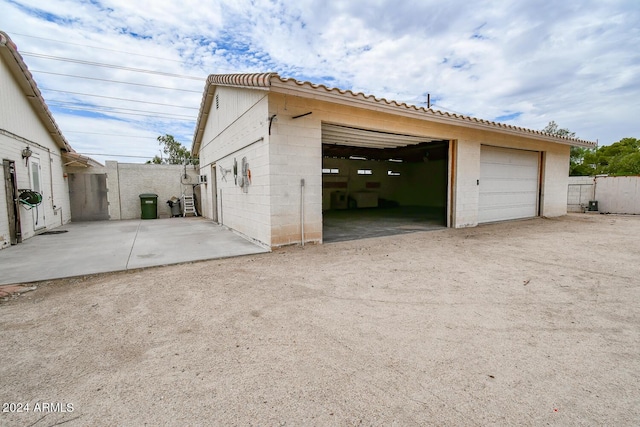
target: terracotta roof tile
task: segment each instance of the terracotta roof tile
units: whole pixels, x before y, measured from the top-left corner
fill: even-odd
[[[271,73],[262,73],[260,74],[234,74],[214,75],[210,75],[207,80],[207,84],[218,85],[233,86],[256,87],[266,87],[270,86],[272,76],[278,77],[277,74]]]
[[[261,73],[257,74],[236,74],[212,75],[208,77],[194,136],[192,151],[199,147],[201,137],[204,130],[204,116],[208,115],[213,88],[218,85],[225,86],[271,88],[275,86],[292,86],[304,89],[311,89],[338,96],[381,104],[400,109],[409,110],[428,117],[449,119],[460,124],[466,123],[501,129],[519,133],[542,136],[565,141],[569,144],[574,143],[581,146],[596,147],[595,142],[549,134],[544,132],[478,118],[426,108],[377,97],[372,95],[329,87],[323,84],[316,84],[306,81],[301,81],[291,78],[282,78],[276,73]]]

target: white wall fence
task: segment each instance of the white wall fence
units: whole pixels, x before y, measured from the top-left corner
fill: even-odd
[[[192,195],[194,191],[193,185],[198,183],[198,174],[194,166],[170,165],[120,163],[113,161],[107,161],[104,168],[87,168],[69,169],[69,173],[84,174],[106,174],[106,196],[108,207],[108,216],[110,220],[140,219],[141,215],[141,204],[139,195],[146,193],[158,194],[157,211],[159,218],[167,218],[171,216],[171,210],[166,202],[173,197],[181,198],[183,194]],[[195,187],[195,194],[199,199],[199,188]],[[70,197],[74,199],[74,193]]]
[[[582,212],[588,209],[590,201],[598,201],[598,211],[602,213],[623,214],[640,214],[640,176],[622,176],[618,177],[610,176],[597,176],[595,177],[569,177],[567,208],[568,212]]]

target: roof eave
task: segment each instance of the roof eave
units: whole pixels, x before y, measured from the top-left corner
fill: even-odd
[[[18,51],[16,45],[6,33],[0,31],[0,53],[3,57],[6,63],[42,122],[45,126],[59,148],[70,152],[74,151],[61,132],[50,111],[43,97],[25,63]]]
[[[258,90],[269,90],[273,80],[279,80],[278,74],[270,72],[269,73],[249,74],[213,74],[209,75],[206,81],[193,139],[191,150],[191,155],[195,157],[199,157],[199,152],[207,120],[210,114],[211,107],[217,86],[225,86],[245,89]]]
[[[461,115],[454,114],[378,98],[374,96],[328,88],[322,85],[313,85],[307,82],[299,82],[292,79],[272,79],[272,91],[286,94],[302,96],[314,99],[320,99],[345,105],[356,106],[372,110],[383,111],[392,114],[427,120],[439,123],[477,129],[479,128],[490,131],[557,143],[566,145],[593,148],[597,147],[597,143],[580,139],[557,136],[538,131]]]
[[[597,147],[597,143],[590,141],[553,135],[538,131],[510,125],[416,106],[360,93],[355,93],[350,90],[342,90],[321,85],[316,85],[309,82],[303,82],[288,78],[282,78],[276,73],[263,73],[261,74],[232,74],[210,75],[207,80],[198,118],[191,151],[193,156],[198,156],[204,132],[215,92],[217,86],[228,86],[242,88],[268,90],[279,93],[327,101],[344,105],[358,107],[445,124],[470,128],[478,129],[567,145],[593,148]]]

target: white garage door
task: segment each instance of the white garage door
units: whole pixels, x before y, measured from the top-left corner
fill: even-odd
[[[539,152],[482,146],[480,160],[479,204],[478,221],[480,223],[535,217],[538,213],[539,157]]]

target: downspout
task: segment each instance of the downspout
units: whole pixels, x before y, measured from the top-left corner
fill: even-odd
[[[304,248],[305,243],[304,222],[304,192],[305,180],[301,179],[300,183],[301,187],[301,220],[300,218],[301,224],[301,244]]]

